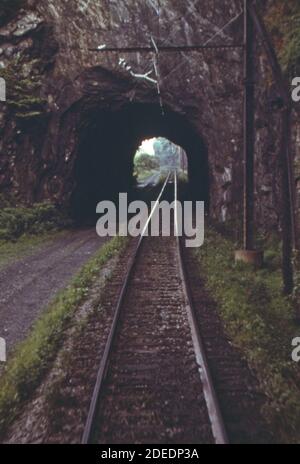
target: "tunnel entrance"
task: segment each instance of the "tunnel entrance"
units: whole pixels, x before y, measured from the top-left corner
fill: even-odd
[[[136,185],[134,177],[134,156],[144,140],[159,139],[166,139],[186,152],[190,196],[194,199],[205,201],[207,210],[209,206],[209,178],[208,157],[206,145],[202,138],[184,116],[169,110],[163,115],[159,105],[145,104],[129,104],[119,109],[96,109],[89,111],[81,125],[80,138],[74,169],[75,187],[71,199],[71,214],[77,222],[85,222],[95,218],[96,205],[103,200],[117,200],[119,193],[132,193]]]

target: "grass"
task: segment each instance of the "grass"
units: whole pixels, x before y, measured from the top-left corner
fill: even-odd
[[[183,184],[187,184],[189,180],[188,178],[188,174],[185,172],[181,170],[180,170],[176,172],[178,173],[177,174],[178,182],[179,182]]]
[[[126,238],[116,237],[103,246],[94,258],[87,264],[82,269],[67,288],[58,295],[36,323],[27,339],[18,346],[6,366],[0,381],[0,432],[2,436],[7,427],[17,416],[23,403],[30,398],[50,366],[63,342],[65,330],[72,324],[72,317],[79,306],[87,296],[91,285],[97,277],[101,268],[124,248],[127,242]]]
[[[291,360],[292,340],[295,336],[300,335],[300,330],[294,319],[294,308],[291,300],[282,295],[282,281],[278,259],[278,254],[274,248],[266,253],[267,263],[264,269],[256,271],[250,266],[241,264],[235,265],[233,260],[234,244],[231,240],[225,238],[211,228],[207,230],[205,246],[195,251],[199,264],[199,273],[205,271],[207,285],[218,304],[227,334],[247,360],[249,365],[253,369],[268,400],[264,406],[263,415],[282,443],[300,443],[300,381],[299,366]]]
[[[14,259],[20,259],[20,257],[24,257],[29,255],[48,242],[48,244],[52,240],[65,233],[64,231],[52,231],[37,235],[24,235],[15,241],[0,240],[0,269],[10,263],[14,261]]]
[[[47,202],[34,204],[30,207],[20,206],[15,206],[16,202],[15,198],[10,198],[0,195],[0,268],[17,258],[28,255],[46,242],[56,237],[63,232],[62,230],[72,225],[72,221],[68,218],[67,214],[52,204]]]
[[[136,178],[138,182],[142,182],[151,176],[155,174],[157,174],[158,171],[156,170],[147,170],[140,172],[137,175],[136,173]]]

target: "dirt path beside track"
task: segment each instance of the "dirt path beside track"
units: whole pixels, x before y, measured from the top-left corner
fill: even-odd
[[[32,325],[58,291],[65,287],[70,280],[101,246],[105,243],[106,239],[98,238],[94,228],[67,231],[56,238],[50,240],[30,255],[14,261],[0,270],[0,336],[6,340],[8,355],[16,344],[25,338]]]

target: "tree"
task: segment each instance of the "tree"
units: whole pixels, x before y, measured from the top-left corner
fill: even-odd
[[[153,156],[146,153],[140,153],[135,159],[135,169],[137,174],[139,175],[145,172],[159,169],[159,163],[156,157]]]
[[[180,161],[179,148],[174,144],[168,140],[163,138],[158,138],[154,144],[154,148],[155,154],[159,159],[160,167],[163,168],[167,167],[174,168],[180,168]]]

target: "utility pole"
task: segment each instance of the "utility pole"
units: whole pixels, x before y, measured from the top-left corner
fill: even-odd
[[[261,266],[263,261],[263,253],[254,250],[254,207],[255,203],[254,194],[254,162],[255,140],[255,97],[254,74],[254,24],[249,9],[249,2],[252,0],[244,0],[244,95],[243,122],[243,185],[244,189],[243,196],[243,250],[236,251],[235,255],[236,261],[242,261],[253,264],[257,266]]]
[[[248,8],[248,0],[244,0],[244,83],[245,87],[244,96],[244,145],[243,149],[244,159],[244,220],[243,241],[244,249],[250,251],[254,249],[254,150],[255,146],[254,139],[255,96],[254,85],[254,34],[253,23]]]
[[[271,41],[266,28],[253,2],[249,2],[248,7],[255,27],[261,39],[262,45],[264,48],[271,68],[275,84],[284,104],[281,114],[281,142],[280,153],[281,175],[281,215],[282,237],[282,269],[284,285],[284,292],[288,294],[292,293],[294,285],[294,272],[292,260],[292,256],[293,248],[299,251],[299,243],[295,214],[295,179],[293,167],[293,161],[290,150],[291,112],[291,96]]]

